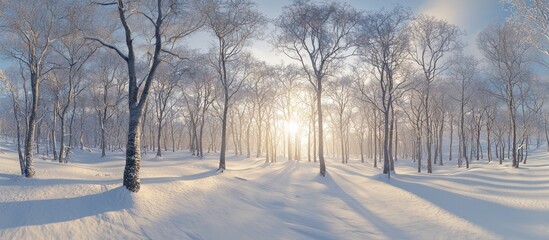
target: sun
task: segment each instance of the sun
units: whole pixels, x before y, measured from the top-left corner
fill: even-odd
[[[297,122],[290,120],[291,121],[287,121],[285,126],[287,134],[294,134],[298,131],[299,125]]]

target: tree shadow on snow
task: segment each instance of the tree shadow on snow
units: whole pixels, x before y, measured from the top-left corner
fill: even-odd
[[[217,175],[217,171],[215,170],[209,170],[207,171],[198,173],[190,175],[185,175],[178,177],[163,177],[147,178],[143,178],[141,179],[142,183],[147,184],[153,184],[166,183],[178,181],[189,181],[202,179],[210,177]]]
[[[535,232],[515,225],[515,223],[520,223],[521,226],[528,226],[532,227],[539,226],[546,226],[549,222],[549,212],[541,210],[521,209],[484,200],[451,192],[451,189],[441,189],[429,186],[425,183],[417,183],[417,179],[393,178],[389,184],[411,193],[421,198],[434,204],[448,212],[453,214],[477,226],[507,238],[528,239],[543,239],[547,237]]]
[[[75,179],[52,179],[30,178],[26,178],[23,176],[11,174],[0,173],[0,186],[33,186],[44,185],[42,186],[51,185],[66,185],[89,184],[104,185],[120,183],[122,182],[122,179],[99,179],[95,180]]]
[[[325,177],[317,177],[319,178],[318,182],[324,184],[326,187],[324,193],[335,198],[338,198],[345,202],[346,205],[352,210],[357,213],[361,216],[365,217],[365,220],[369,222],[379,230],[384,236],[382,237],[388,237],[390,236],[399,239],[409,239],[413,237],[408,235],[405,232],[393,226],[381,218],[376,214],[363,205],[368,203],[362,203],[357,199],[349,194],[331,177],[328,172]]]
[[[5,202],[0,204],[0,229],[56,223],[74,220],[113,211],[119,211],[133,207],[133,200],[129,192],[123,187],[118,187],[107,191],[95,194],[72,198],[33,200],[10,202]]]

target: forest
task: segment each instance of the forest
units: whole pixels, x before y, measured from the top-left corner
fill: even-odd
[[[349,3],[334,1],[293,0],[283,7],[276,18],[267,17],[252,0],[42,0],[36,1],[0,0],[0,110],[0,138],[13,149],[17,163],[17,175],[40,180],[47,170],[80,163],[84,155],[92,162],[114,157],[123,164],[114,184],[140,195],[144,162],[184,157],[185,161],[209,161],[207,175],[230,175],[244,160],[264,165],[292,162],[286,164],[308,163],[317,170],[307,173],[318,181],[332,178],[330,171],[351,171],[357,163],[386,181],[399,175],[399,163],[407,167],[406,177],[435,176],[456,169],[465,174],[487,164],[492,172],[505,169],[526,178],[531,157],[549,152],[549,82],[547,78],[549,47],[549,2],[534,0],[502,0],[498,4],[509,11],[506,21],[492,23],[475,36],[445,19],[417,12],[404,5],[393,5],[379,9],[361,9]],[[258,46],[269,50],[269,56],[256,56]],[[0,221],[0,230],[11,225]],[[42,165],[47,160],[56,165]]]
[[[60,1],[40,1],[32,6],[14,1],[3,2],[2,31],[3,52],[10,61],[3,82],[4,112],[1,131],[3,136],[17,139],[22,174],[28,177],[34,176],[33,155],[51,155],[61,163],[68,162],[72,148],[100,148],[102,158],[110,151],[125,150],[127,155],[124,185],[138,191],[139,152],[155,151],[158,157],[162,152],[188,149],[199,158],[206,152],[220,152],[219,169],[224,170],[226,154],[265,157],[267,162],[275,162],[279,158],[320,162],[320,174],[325,174],[324,156],[337,157],[345,164],[351,156],[374,159],[374,167],[380,160],[385,174],[394,171],[393,160],[410,158],[418,162],[418,172],[422,171],[421,163],[426,160],[428,173],[433,172],[433,164],[443,165],[445,161],[455,159],[459,167],[469,167],[470,160],[502,161],[509,158],[516,168],[521,162],[526,163],[528,146],[549,142],[545,93],[549,84],[534,72],[534,64],[544,63],[546,39],[547,29],[523,29],[514,21],[491,26],[480,33],[475,43],[462,42],[463,31],[443,19],[415,14],[401,6],[376,12],[362,12],[347,4],[298,1],[286,7],[280,17],[270,22],[275,27],[272,35],[262,32],[269,22],[249,1],[172,1],[145,2],[125,1],[110,2]],[[247,48],[256,38],[264,38],[289,59],[278,64],[257,60]],[[198,31],[208,32],[212,45],[204,52],[185,47],[185,38]],[[535,27],[549,24],[520,14],[536,14],[535,9],[519,9],[517,20],[535,21],[527,25]],[[460,50],[466,44],[477,44],[484,59],[465,54]],[[541,5],[538,14],[544,14],[547,6]]]

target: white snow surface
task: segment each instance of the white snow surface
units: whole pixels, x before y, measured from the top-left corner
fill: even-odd
[[[13,145],[3,142],[0,157],[0,239],[549,239],[549,155],[540,149],[533,151],[526,165],[514,170],[508,163],[500,164],[473,161],[471,169],[457,169],[455,160],[436,167],[433,174],[417,173],[413,162],[402,160],[398,162],[397,173],[389,180],[368,162],[364,164],[352,159],[348,165],[339,164],[337,159],[329,159],[327,164],[328,176],[319,177],[318,164],[301,161],[287,161],[280,159],[278,163],[267,164],[260,158],[230,157],[227,161],[227,171],[216,174],[217,161],[215,153],[203,159],[197,159],[185,151],[164,153],[163,158],[156,158],[153,154],[143,155],[141,173],[142,184],[140,193],[131,193],[121,186],[124,163],[123,153],[111,153],[105,158],[99,158],[99,152],[76,151],[70,164],[61,164],[36,156],[36,178],[29,179],[19,176],[19,166]]]

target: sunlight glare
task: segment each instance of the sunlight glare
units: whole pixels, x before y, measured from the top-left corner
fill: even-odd
[[[297,131],[299,127],[298,123],[297,123],[294,121],[290,121],[286,123],[286,130],[288,134],[295,134]]]

